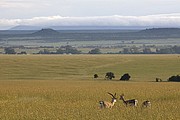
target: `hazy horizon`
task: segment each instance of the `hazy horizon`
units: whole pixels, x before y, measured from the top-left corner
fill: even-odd
[[[176,0],[138,0],[134,1],[120,0],[59,0],[50,0],[52,1],[44,0],[37,1],[33,0],[0,0],[0,28],[1,30],[5,29],[9,29],[15,26],[21,25],[44,26],[142,26],[150,26],[155,27],[153,26],[166,27],[180,27],[180,9],[179,7],[180,1]]]

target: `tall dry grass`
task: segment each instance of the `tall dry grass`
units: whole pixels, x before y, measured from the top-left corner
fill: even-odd
[[[176,120],[180,119],[180,113],[179,115],[180,105],[180,92],[179,83],[172,83],[134,82],[109,82],[89,81],[84,82],[78,81],[51,81],[48,80],[44,81],[0,81],[0,119],[16,119],[20,120],[29,119],[58,119],[62,120],[66,119],[70,120],[71,119],[76,120],[83,119],[102,120],[107,119],[138,120],[170,120],[174,119]],[[100,109],[98,102],[101,100],[111,101],[111,96],[106,93],[108,92],[115,93],[115,92],[119,95],[123,93],[125,94],[125,99],[130,99],[134,98],[138,100],[138,107],[126,107],[121,100],[118,100],[114,107],[111,109]],[[144,100],[149,100],[152,104],[151,108],[141,108],[141,105]]]
[[[179,83],[163,82],[151,82],[155,81],[155,77],[159,77],[165,80],[169,75],[179,74],[180,58],[176,55],[159,55],[161,56],[153,55],[102,55],[98,56],[90,55],[76,55],[69,56],[65,55],[57,56],[56,55],[50,56],[42,56],[38,55],[28,56],[20,56],[0,55],[0,62],[0,119],[11,120],[45,119],[60,120],[87,120],[110,120],[114,119],[127,120],[176,120],[180,119],[179,110],[180,112],[180,90]],[[99,109],[98,101],[102,100],[111,101],[111,96],[106,92],[117,93],[119,95],[123,93],[125,94],[125,99],[129,99],[136,98],[139,102],[138,107],[126,107],[119,99],[112,109]],[[118,81],[118,75],[125,73],[128,72],[133,78],[127,82]],[[109,71],[114,72],[117,77],[112,81],[104,80],[104,74]],[[151,108],[141,108],[141,105],[144,100],[149,100],[152,104]],[[98,73],[101,78],[95,79],[92,78],[94,73]]]

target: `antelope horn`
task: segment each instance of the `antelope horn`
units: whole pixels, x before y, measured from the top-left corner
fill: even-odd
[[[108,94],[109,94],[114,98],[115,98],[114,95],[108,92]],[[116,94],[116,93],[115,92],[115,94]]]

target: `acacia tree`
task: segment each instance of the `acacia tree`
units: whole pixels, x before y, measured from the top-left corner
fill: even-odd
[[[93,48],[90,52],[89,50],[89,54],[101,54],[101,52],[99,48],[95,48],[94,50]]]

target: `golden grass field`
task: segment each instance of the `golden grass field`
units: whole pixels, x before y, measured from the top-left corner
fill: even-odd
[[[180,83],[170,82],[165,81],[171,76],[180,74],[180,59],[179,55],[0,55],[0,119],[5,120],[82,120],[115,120],[113,119],[122,120],[180,120]],[[112,109],[100,109],[98,102],[101,100],[111,101],[111,98],[106,92],[117,93],[118,95],[118,99],[115,105]],[[124,93],[126,99],[134,98],[138,100],[138,107],[126,107],[120,99],[119,101],[119,95]],[[111,81],[104,80],[105,73],[111,71],[115,73],[116,78]],[[120,76],[125,73],[129,73],[131,76],[131,80],[124,82],[119,80]],[[149,108],[142,108],[141,105],[144,100],[149,100],[153,105]],[[162,78],[164,82],[155,82],[156,77]],[[100,77],[97,80],[92,78],[96,72]]]

